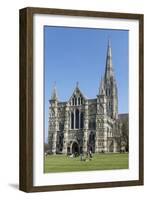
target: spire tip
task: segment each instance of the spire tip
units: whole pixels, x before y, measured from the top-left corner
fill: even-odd
[[[57,91],[56,86],[56,82],[55,80],[53,86],[53,90],[52,94],[51,99],[56,100],[58,99]]]
[[[111,40],[109,36],[108,39],[108,47],[111,47]]]

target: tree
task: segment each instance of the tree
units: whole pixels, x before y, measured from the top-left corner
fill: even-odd
[[[122,133],[123,139],[126,144],[126,151],[129,151],[129,134],[128,125],[128,121],[125,121],[122,126]]]
[[[119,117],[120,121],[122,125],[121,132],[122,130],[122,138],[121,136],[122,145],[126,145],[125,146],[126,151],[129,151],[129,121],[128,114],[120,114]]]

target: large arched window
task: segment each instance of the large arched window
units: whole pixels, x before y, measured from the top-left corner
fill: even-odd
[[[81,114],[77,108],[75,111],[76,112],[71,112],[71,129],[81,129],[79,128],[83,129],[84,127],[84,115],[82,111]]]
[[[80,128],[82,129],[84,126],[84,116],[83,112],[81,112],[80,121]]]
[[[80,101],[80,97],[78,97],[78,104],[79,106],[81,102]]]
[[[74,129],[74,113],[72,111],[71,116],[71,129]]]
[[[76,109],[76,114],[75,112],[76,118],[76,129],[79,129],[79,111],[80,110]]]

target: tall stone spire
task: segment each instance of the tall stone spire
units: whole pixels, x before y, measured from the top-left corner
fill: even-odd
[[[112,57],[112,51],[110,39],[108,41],[107,51],[106,62],[105,75],[105,79],[109,79],[109,78],[114,76],[113,70]]]
[[[112,51],[111,44],[110,40],[108,40],[107,53],[106,60],[106,64],[104,77],[101,81],[100,89],[99,90],[99,94],[101,95],[105,95],[106,97],[106,105],[107,115],[114,119],[115,117],[115,120],[118,116],[118,101],[117,90],[117,86],[113,69],[112,58]]]
[[[55,81],[54,85],[51,97],[51,100],[58,100],[58,98],[56,86],[56,82]]]

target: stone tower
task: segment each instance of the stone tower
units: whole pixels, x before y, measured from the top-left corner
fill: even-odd
[[[56,86],[55,84],[53,90],[50,101],[48,102],[50,102],[49,115],[49,128],[50,132],[49,137],[49,150],[50,152],[55,154],[56,153],[57,145],[57,132],[59,128],[58,125],[58,98],[57,93]]]
[[[108,44],[107,50],[106,61],[105,72],[104,77],[101,81],[101,83],[99,93],[101,95],[105,95],[106,97],[106,107],[107,115],[113,119],[118,119],[118,104],[117,87],[116,82],[114,74],[113,66],[112,61],[112,50],[110,41],[109,39]]]

